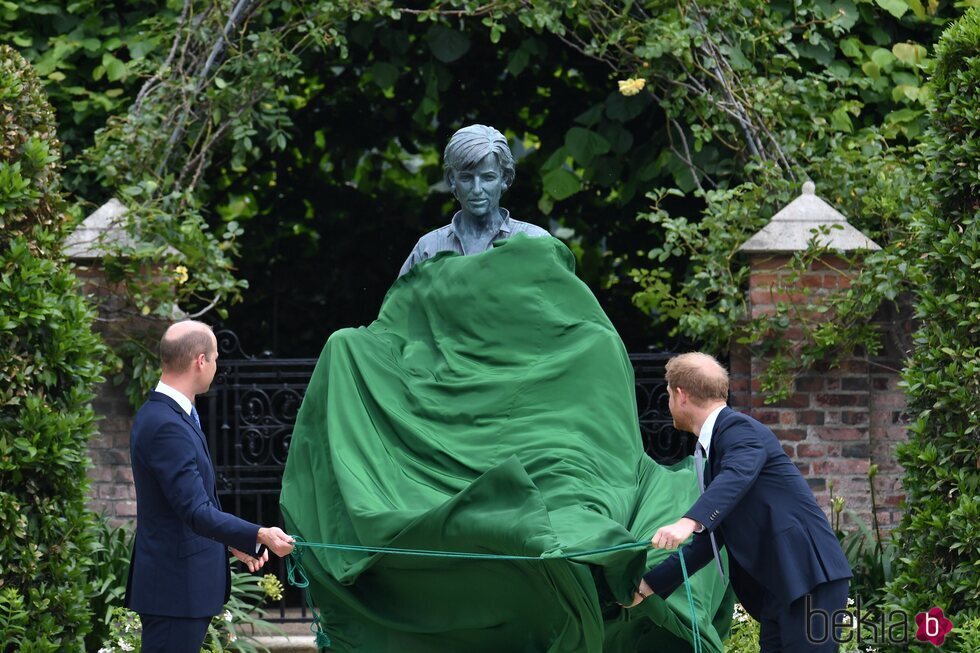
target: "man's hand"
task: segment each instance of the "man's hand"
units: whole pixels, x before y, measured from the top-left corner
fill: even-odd
[[[250,572],[254,573],[261,569],[268,560],[268,551],[263,551],[262,556],[256,557],[246,554],[241,551],[231,547],[229,547],[233,555],[240,561],[245,563]]]
[[[645,580],[641,579],[638,590],[634,593],[633,602],[628,606],[623,606],[625,607],[632,608],[637,606],[644,600],[654,593],[651,587],[647,584]]]
[[[257,537],[257,543],[265,545],[267,547],[280,557],[284,557],[292,552],[294,548],[294,539],[277,527],[266,528],[264,527],[259,529]]]
[[[684,517],[672,525],[661,527],[656,533],[651,541],[651,545],[655,548],[666,549],[671,550],[680,547],[692,534],[698,526],[697,522],[689,518]]]

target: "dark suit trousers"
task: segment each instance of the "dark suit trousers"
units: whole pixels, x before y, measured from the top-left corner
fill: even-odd
[[[142,632],[141,649],[143,653],[200,653],[211,618],[187,618],[169,617],[141,614]]]
[[[772,599],[765,602],[760,620],[760,653],[837,653],[838,645],[834,640],[831,620],[834,612],[846,608],[849,586],[849,578],[818,584],[810,593],[788,605],[779,603]]]

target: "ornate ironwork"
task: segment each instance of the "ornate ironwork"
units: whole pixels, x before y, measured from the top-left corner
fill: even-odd
[[[218,490],[224,509],[251,521],[265,525],[282,524],[278,503],[283,471],[297,414],[317,360],[313,358],[276,359],[265,355],[258,357],[245,354],[236,335],[228,330],[216,331],[219,344],[218,369],[210,392],[199,399],[198,406],[218,475]],[[661,464],[673,464],[693,451],[694,436],[674,430],[668,408],[664,366],[672,353],[641,353],[629,355],[634,369],[639,424],[645,452]],[[305,606],[298,591],[287,586],[286,594],[270,620],[281,622],[307,619]],[[286,586],[282,561],[276,560],[278,575]]]

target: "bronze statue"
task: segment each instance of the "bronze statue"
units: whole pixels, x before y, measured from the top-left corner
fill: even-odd
[[[501,195],[513,182],[515,175],[514,159],[506,139],[497,129],[483,125],[470,125],[459,130],[452,136],[444,152],[445,180],[461,207],[449,224],[421,237],[398,273],[401,277],[415,265],[442,251],[453,251],[463,256],[490,250],[493,242],[521,233],[536,237],[550,235],[547,231],[535,225],[510,218],[508,210],[499,207]]]

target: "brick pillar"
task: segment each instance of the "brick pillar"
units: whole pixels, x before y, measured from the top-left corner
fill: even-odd
[[[834,496],[844,496],[847,509],[868,525],[872,525],[869,469],[872,464],[879,466],[875,482],[879,521],[883,527],[894,525],[900,517],[899,505],[903,497],[900,484],[902,472],[895,458],[895,446],[905,438],[903,418],[904,396],[898,386],[900,363],[897,357],[864,358],[858,357],[846,358],[834,367],[821,363],[796,378],[791,394],[783,401],[767,405],[760,380],[770,361],[742,344],[731,348],[732,404],[770,426],[803,474],[821,506],[830,515],[831,481]],[[832,298],[833,294],[849,286],[848,263],[835,256],[815,261],[793,284],[789,284],[789,256],[755,255],[750,258],[749,297],[751,316],[774,315],[777,302],[800,303]],[[800,331],[791,324],[787,332],[790,338],[799,337]]]
[[[132,474],[129,446],[129,437],[134,411],[125,394],[125,388],[107,380],[99,386],[93,406],[98,419],[97,434],[89,441],[88,452],[93,464],[88,473],[91,483],[88,506],[96,512],[107,516],[115,524],[134,520],[136,513],[136,497]],[[108,282],[103,267],[95,260],[76,260],[75,275],[82,281],[83,291],[99,309],[100,317],[113,316],[114,312],[111,307],[117,304],[122,294],[121,289],[115,288]],[[112,333],[106,328],[99,328],[100,333],[111,345],[114,339]]]
[[[75,273],[82,284],[82,291],[98,309],[100,321],[97,328],[110,346],[116,346],[126,338],[137,337],[148,330],[159,331],[157,320],[141,318],[129,303],[124,285],[108,281],[102,261],[112,250],[111,244],[130,246],[134,244],[121,220],[127,209],[117,200],[112,199],[86,218],[64,243],[64,253],[75,265]],[[114,385],[110,380],[100,386],[93,406],[99,419],[98,434],[89,442],[89,453],[94,466],[88,471],[92,481],[89,505],[94,511],[105,514],[116,524],[133,520],[136,513],[136,503],[129,452],[129,437],[134,411],[126,396],[124,387]]]

